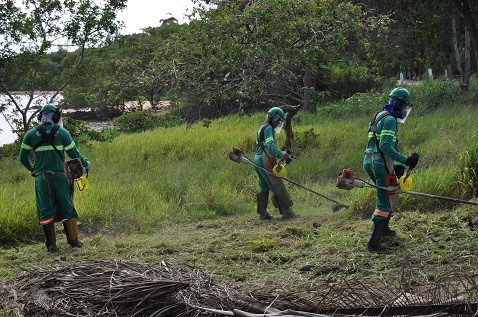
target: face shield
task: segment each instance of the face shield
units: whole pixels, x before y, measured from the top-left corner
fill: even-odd
[[[406,120],[410,113],[412,109],[412,108],[408,106],[403,109],[401,113],[401,117],[396,119],[400,123],[405,123]]]
[[[276,127],[274,129],[275,132],[279,134],[281,131],[283,127],[284,123],[284,121],[283,120],[279,120]]]

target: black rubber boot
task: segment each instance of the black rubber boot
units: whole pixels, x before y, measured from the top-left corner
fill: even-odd
[[[386,221],[383,221],[379,222],[373,221],[371,229],[370,236],[369,240],[367,244],[367,250],[371,252],[378,252],[380,249],[380,244],[382,236],[384,236],[387,226],[387,225]]]
[[[279,209],[279,213],[282,214],[282,212],[278,198],[276,194],[274,192],[272,195],[272,201],[275,208]]]
[[[298,217],[297,216],[290,208],[285,208],[285,210],[283,210],[281,219],[284,220],[294,218]]]
[[[257,194],[256,196],[257,202],[257,212],[260,216],[259,220],[268,220],[272,219],[272,217],[267,211],[268,201],[269,197],[269,193],[267,190],[266,192],[262,192]]]
[[[44,232],[45,240],[45,245],[47,249],[47,252],[57,252],[59,251],[56,245],[56,235],[55,231],[54,222],[50,223],[42,226]]]
[[[392,237],[397,235],[395,230],[391,229],[389,226],[390,218],[387,218],[385,222],[386,222],[387,225],[386,228],[384,235],[385,236],[387,236]]]
[[[273,194],[272,196],[272,200],[275,207],[279,209],[280,214],[282,215],[281,219],[284,220],[294,218],[298,216],[289,208],[291,207],[285,207],[280,200],[276,194]]]
[[[72,247],[74,247],[79,248],[83,246],[83,243],[78,237],[77,218],[72,218],[62,222],[64,223],[63,224],[64,230],[67,240],[68,244]]]

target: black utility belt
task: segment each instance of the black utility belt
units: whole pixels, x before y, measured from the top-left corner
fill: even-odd
[[[44,171],[42,172],[37,172],[33,175],[35,175],[35,177],[41,176],[45,177],[58,174],[65,174],[65,172],[63,171]]]

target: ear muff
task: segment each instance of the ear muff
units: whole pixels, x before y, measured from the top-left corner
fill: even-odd
[[[280,120],[281,119],[279,115],[275,114],[270,114],[269,112],[268,117],[269,115],[268,119],[268,123],[271,124],[272,124]]]
[[[55,110],[54,116],[53,114],[52,119],[55,124],[59,122],[60,121],[61,113],[61,109],[59,108],[58,107],[56,112]]]

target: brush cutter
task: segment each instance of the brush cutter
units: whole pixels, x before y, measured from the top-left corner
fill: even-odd
[[[298,183],[286,177],[285,176],[286,171],[285,167],[285,163],[280,162],[276,165],[270,170],[256,164],[245,156],[243,152],[242,148],[238,148],[234,147],[232,151],[229,154],[229,158],[233,161],[237,163],[243,163],[252,165],[262,170],[272,174],[277,177],[281,178],[301,188],[309,191],[317,195],[330,201],[336,203],[332,207],[332,211],[336,212],[344,208],[348,208],[349,206],[343,204],[335,200],[317,192]]]
[[[336,182],[336,186],[340,189],[350,190],[355,187],[364,188],[376,188],[384,190],[393,194],[399,194],[403,193],[450,201],[466,204],[474,205],[478,205],[478,203],[454,198],[447,197],[424,193],[412,191],[410,190],[412,186],[412,179],[409,174],[410,170],[406,175],[401,177],[398,186],[389,186],[385,187],[376,185],[357,178],[353,170],[349,168],[341,171],[338,176]]]

